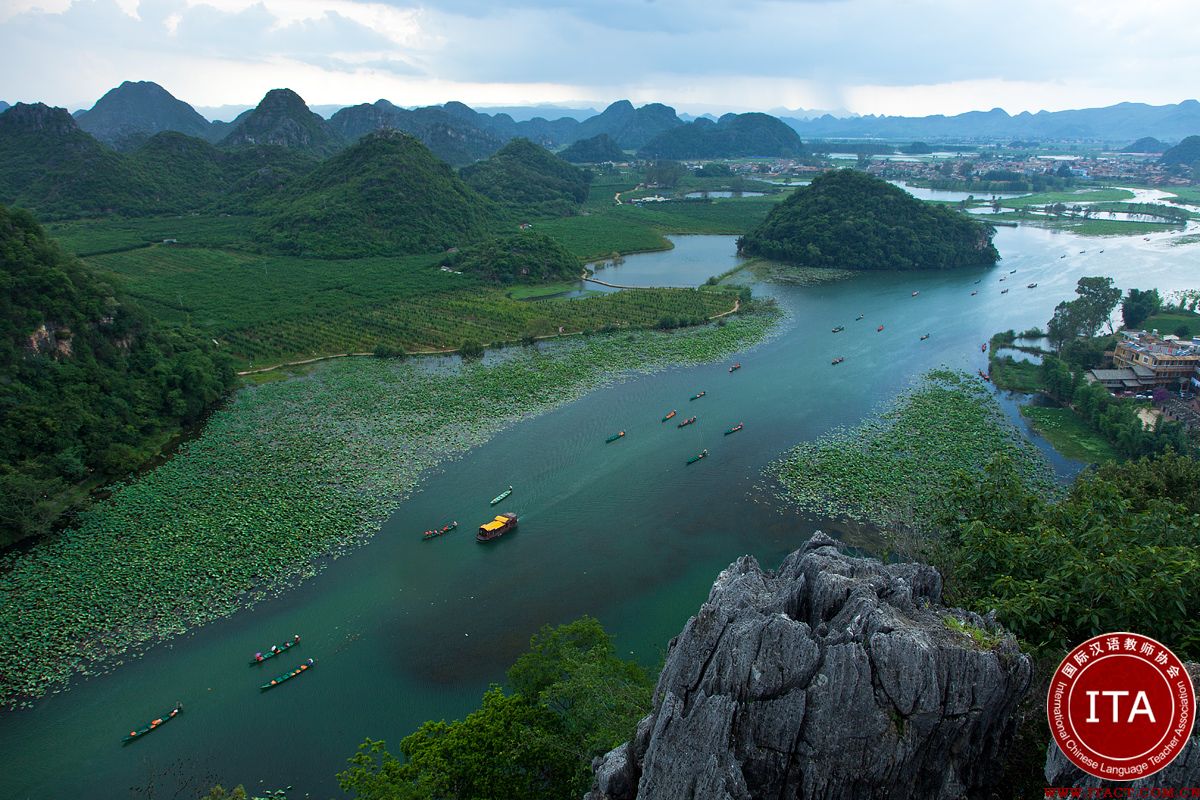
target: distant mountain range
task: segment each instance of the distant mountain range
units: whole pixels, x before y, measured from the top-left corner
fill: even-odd
[[[952,116],[900,117],[871,115],[849,118],[839,118],[827,115],[814,119],[782,118],[804,138],[876,138],[922,140],[977,140],[1000,141],[1010,138],[1030,140],[1081,140],[1116,143],[1150,136],[1175,142],[1200,131],[1200,101],[1187,100],[1177,104],[1158,106],[1136,103],[1122,103],[1108,107],[1054,112],[1021,113],[1014,116],[998,108],[987,111],[974,111]]]
[[[177,99],[155,82],[126,82],[106,93],[91,109],[74,115],[80,128],[101,141],[120,149],[130,149],[156,133],[163,131],[176,131],[191,136],[204,137],[212,125],[188,104]]]

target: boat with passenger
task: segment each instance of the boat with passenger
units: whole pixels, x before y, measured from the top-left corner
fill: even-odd
[[[177,702],[173,708],[165,714],[147,723],[142,727],[137,729],[131,730],[128,735],[123,738],[123,744],[127,744],[135,740],[156,729],[178,715],[182,710],[182,703]]]
[[[665,422],[671,419],[677,415],[677,411],[673,409],[667,414],[662,418],[661,422]]]
[[[844,326],[839,325],[839,326],[834,327],[831,332],[834,333],[838,333],[844,331]]]
[[[428,530],[424,532],[423,537],[424,540],[429,540],[445,534],[457,528],[458,524],[457,521],[453,521],[448,523],[440,528]]]
[[[490,501],[490,505],[495,505],[501,502],[509,496],[510,496],[513,491],[513,487],[510,485],[507,489],[497,496]]]
[[[707,457],[708,453],[707,449],[704,449],[702,452],[694,456],[687,461],[688,465],[695,463],[700,460]]]
[[[517,515],[511,512],[507,512],[496,516],[490,521],[480,526],[476,538],[480,542],[487,542],[498,538],[517,527],[518,519]]]
[[[735,363],[731,366],[730,366],[728,371],[731,373],[741,368],[742,365],[739,363]]]
[[[315,659],[309,658],[291,671],[278,676],[272,679],[267,683],[260,686],[260,691],[266,691],[275,687],[303,673],[315,665]]]
[[[729,435],[741,431],[744,427],[744,423],[740,423],[735,426],[725,431],[723,435]]]
[[[622,438],[626,435],[624,431],[619,431],[619,432],[611,436],[606,439],[606,443],[611,443],[617,440]]]
[[[685,426],[691,425],[697,422],[697,416],[693,416],[687,419],[686,419],[678,424],[677,428],[687,427]]]
[[[280,645],[272,645],[268,651],[256,653],[254,657],[249,662],[251,666],[261,663],[282,653],[294,646],[300,644],[300,636],[296,633],[291,641],[286,641]]]
[[[693,401],[702,397],[706,395],[706,391],[700,391],[699,393],[691,397],[690,400]]]
[[[837,357],[831,361],[831,365],[836,365],[840,364],[844,362],[844,357]]]

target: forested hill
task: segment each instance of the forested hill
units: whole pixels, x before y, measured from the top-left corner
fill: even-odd
[[[526,139],[517,137],[488,159],[463,168],[460,172],[461,178],[475,190],[521,214],[533,216],[564,216],[576,213],[581,203],[587,198],[589,181],[583,170],[565,161]]]
[[[158,330],[146,315],[97,277],[84,263],[61,252],[28,212],[0,207],[0,372],[6,379],[0,382],[0,546],[50,530],[66,512],[83,504],[88,488],[128,474],[157,452],[168,436],[195,421],[233,384],[233,370],[207,339],[185,330]]]
[[[322,157],[330,155],[345,146],[344,139],[322,118],[310,110],[301,97],[290,89],[275,89],[268,92],[253,111],[239,118],[220,143],[223,147],[234,147],[246,145],[276,145],[303,150]]]
[[[766,257],[808,267],[831,267],[870,270],[944,269],[995,263],[999,256],[991,240],[994,231],[989,225],[950,208],[923,202],[888,182],[854,170],[842,169],[823,173],[773,209],[757,229],[739,240],[739,249],[746,254]]]
[[[271,250],[290,254],[339,258],[409,253],[435,252],[481,239],[497,227],[502,216],[497,206],[464,183],[451,169],[411,135],[386,130],[368,136],[324,162],[312,172],[288,185],[287,195],[263,203],[264,214],[255,233],[259,241]]]
[[[564,160],[573,163],[590,163],[595,164],[607,162],[622,162],[627,160],[627,156],[614,139],[607,134],[602,133],[590,138],[576,141],[557,155]]]
[[[108,92],[89,110],[79,113],[75,119],[80,128],[102,141],[120,149],[127,149],[137,145],[159,132],[174,131],[191,136],[205,137],[212,125],[188,104],[179,100],[158,84],[145,81],[133,82],[127,81]]]
[[[1200,135],[1193,135],[1183,139],[1178,145],[1166,150],[1161,159],[1161,163],[1169,165],[1187,165],[1200,164]]]
[[[774,117],[760,113],[726,114],[715,123],[707,118],[699,118],[690,123],[672,128],[657,135],[638,151],[638,156],[644,158],[693,159],[718,158],[734,158],[751,156],[772,157],[795,157],[804,154],[805,148],[799,136],[793,129]]]

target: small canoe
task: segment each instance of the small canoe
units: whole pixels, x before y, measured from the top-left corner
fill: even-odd
[[[725,431],[724,435],[729,435],[741,431],[744,427],[744,423],[739,423],[739,424]]]
[[[919,291],[913,291],[911,294],[912,297],[915,297],[919,295]]]
[[[677,425],[677,428],[680,428],[696,423],[698,417],[694,416],[693,417],[686,419]]]
[[[174,707],[167,713],[145,724],[143,727],[130,731],[128,735],[123,738],[123,743],[127,744],[135,740],[140,738],[151,731],[156,729],[178,715],[182,710],[182,703],[176,703]]]
[[[315,659],[309,658],[306,662],[302,663],[292,670],[276,677],[272,679],[267,683],[260,686],[260,691],[266,691],[275,687],[297,676],[306,671],[315,665]]]
[[[1031,289],[1036,287],[1039,285],[1035,282],[1027,285],[1028,286],[1026,287]]]
[[[490,501],[490,505],[495,505],[501,502],[509,496],[513,491],[513,487],[510,485],[507,489],[497,496]]]
[[[607,443],[611,443],[625,436],[625,431],[621,431],[605,439]]]
[[[837,357],[831,361],[831,365],[836,365],[840,364],[845,361],[844,357]]]
[[[1001,294],[1005,294],[1008,293],[1009,289],[1007,288],[1001,290]]]
[[[986,382],[990,382],[990,374],[986,373],[979,369],[978,373],[981,378]]]
[[[690,400],[693,401],[702,397],[706,395],[706,391],[702,391],[698,393],[698,394],[691,397]]]
[[[971,296],[974,296],[978,294],[978,290],[970,292]]]
[[[705,450],[689,459],[688,458],[687,464],[689,465],[707,457],[708,453],[707,448]]]
[[[1017,270],[1015,269],[1009,271],[1009,274],[1014,274]]]
[[[857,318],[856,316],[856,321],[861,321],[865,316],[865,314],[860,314]]]
[[[884,330],[884,326],[883,325],[879,325],[877,328],[877,332],[881,332]]]
[[[834,333],[838,333],[844,331],[844,326],[838,326],[834,327],[831,332]]]
[[[923,335],[920,338],[921,341],[927,340],[930,336],[931,335],[927,333]]]
[[[1060,255],[1060,259],[1062,259],[1066,257],[1065,253],[1064,255]],[[1148,241],[1148,238],[1147,239]]]
[[[1001,282],[1005,281],[1007,276],[1000,276],[1002,277],[998,280]]]
[[[424,532],[423,537],[424,540],[428,540],[445,534],[457,528],[458,524],[456,520],[437,529],[432,529]]]
[[[986,342],[982,344],[981,345],[981,352],[986,352],[988,348],[988,344]]]
[[[981,283],[981,279],[974,281],[974,284],[978,284]]]
[[[292,640],[284,642],[282,645],[273,645],[268,651],[257,653],[249,662],[251,666],[261,663],[282,653],[294,646],[300,644],[300,637],[297,633]]]
[[[661,421],[665,422],[672,418],[676,416],[677,412],[676,410],[672,410],[663,417]]]
[[[730,366],[728,371],[731,373],[741,368],[741,364],[740,363],[736,363],[731,366]]]

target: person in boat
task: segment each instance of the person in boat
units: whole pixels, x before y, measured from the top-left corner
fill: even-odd
[[[259,662],[263,661],[264,660],[263,653],[259,652],[255,654],[255,660]]]
[[[301,640],[299,634],[295,634],[293,638],[293,642],[297,643]]]

